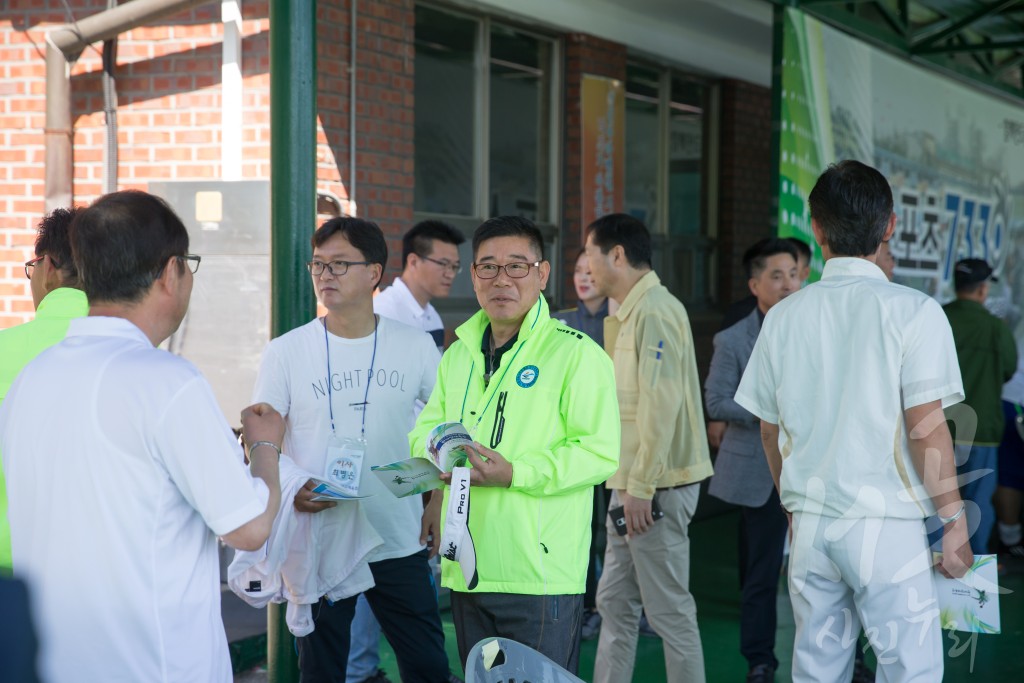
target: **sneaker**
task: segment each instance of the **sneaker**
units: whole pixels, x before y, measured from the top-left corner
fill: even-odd
[[[392,683],[391,679],[389,678],[384,670],[378,668],[377,671],[364,681],[364,683]]]
[[[600,613],[595,610],[588,609],[584,611],[582,623],[582,640],[593,640],[597,638],[599,634],[602,620]]]
[[[660,638],[659,634],[652,627],[647,619],[646,614],[642,614],[639,624],[639,634],[645,637]]]
[[[1014,558],[1024,559],[1024,541],[1018,543],[1013,545],[1006,545],[1000,541],[999,544],[998,554]]]
[[[769,664],[760,664],[750,669],[747,675],[746,683],[770,683],[774,681],[774,677],[775,669]]]

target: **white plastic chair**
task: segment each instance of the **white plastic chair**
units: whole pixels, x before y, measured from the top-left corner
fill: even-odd
[[[504,638],[486,638],[477,643],[470,651],[466,665],[466,683],[585,683],[580,679],[573,675],[547,657],[533,649],[516,641]]]

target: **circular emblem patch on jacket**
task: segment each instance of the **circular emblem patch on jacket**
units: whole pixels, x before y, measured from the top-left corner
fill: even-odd
[[[517,373],[516,380],[518,385],[523,388],[530,388],[535,384],[539,376],[539,369],[533,365],[526,365]]]

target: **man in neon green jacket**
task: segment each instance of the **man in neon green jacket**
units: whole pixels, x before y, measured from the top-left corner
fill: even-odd
[[[33,300],[37,316],[30,322],[0,331],[0,403],[4,399],[11,385],[23,367],[44,350],[62,340],[72,319],[85,316],[89,311],[85,293],[79,289],[78,275],[72,260],[68,229],[76,210],[56,209],[40,222],[35,245],[35,257],[25,264],[26,275],[30,280]],[[11,567],[10,533],[7,518],[7,495],[2,469],[0,469],[0,572],[9,572]]]
[[[469,530],[476,553],[477,583],[470,591],[458,564],[442,559],[442,584],[452,590],[452,611],[462,663],[475,643],[488,636],[507,637],[529,645],[572,672],[577,669],[583,596],[588,561],[593,488],[617,470],[621,432],[612,364],[605,352],[586,336],[552,319],[542,293],[550,273],[540,232],[529,220],[518,217],[498,217],[485,222],[474,232],[472,280],[482,310],[456,330],[457,340],[442,357],[435,389],[409,438],[413,455],[425,457],[428,433],[441,422],[462,422],[475,441],[476,453],[471,453]],[[424,538],[432,533],[437,548],[442,508],[442,492],[435,491],[424,519]]]

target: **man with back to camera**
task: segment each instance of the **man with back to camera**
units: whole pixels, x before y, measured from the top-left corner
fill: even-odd
[[[428,529],[423,528],[423,506],[418,496],[396,499],[371,472],[369,467],[400,460],[407,448],[406,435],[417,405],[429,397],[436,378],[438,350],[428,334],[373,312],[373,295],[387,262],[387,244],[377,224],[353,217],[338,217],[325,222],[312,236],[312,260],[307,264],[317,297],[328,313],[270,342],[263,356],[253,396],[276,407],[286,417],[285,449],[299,467],[365,498],[341,503],[313,501],[312,480],[293,499],[298,512],[332,516],[363,513],[385,543],[368,560],[375,585],[364,594],[396,655],[403,682],[439,683],[449,681],[448,659],[428,559],[439,543],[436,533],[430,549],[424,547]],[[357,594],[333,602],[325,596],[313,607],[314,631],[297,639],[302,682],[345,680]]]
[[[403,272],[390,286],[373,298],[373,307],[375,312],[431,334],[439,352],[443,352],[445,332],[442,320],[431,303],[431,299],[448,297],[454,278],[462,271],[458,248],[465,240],[462,234],[448,223],[438,220],[427,220],[416,224],[403,237]],[[380,667],[379,644],[381,628],[362,594],[357,602],[351,629],[352,634],[346,679],[348,683],[386,683],[389,679]]]
[[[952,443],[941,408],[964,399],[952,336],[939,304],[921,292],[888,282],[874,261],[880,242],[891,237],[896,221],[890,186],[878,171],[857,161],[842,161],[822,173],[809,197],[812,230],[825,258],[822,280],[788,297],[769,310],[736,395],[736,403],[761,418],[762,443],[784,509],[790,514],[793,536],[789,564],[789,585],[796,626],[793,662],[794,681],[849,681],[853,670],[855,635],[862,623],[878,656],[878,680],[935,681],[942,679],[943,656],[931,556],[923,519],[937,512],[944,526],[940,570],[948,576],[961,577],[973,563],[962,502],[957,487]]]
[[[74,261],[90,304],[89,316],[72,321],[65,340],[40,354],[18,377],[0,410],[0,441],[9,488],[14,572],[34,584],[42,654],[42,678],[52,682],[123,680],[227,683],[233,677],[220,611],[218,535],[231,547],[254,551],[267,540],[279,505],[278,461],[284,421],[269,405],[252,405],[241,414],[253,476],[246,472],[242,453],[205,379],[193,365],[156,347],[177,329],[187,310],[199,257],[188,253],[187,229],[164,201],[141,191],[109,193],[78,213],[70,232]]]
[[[622,303],[614,315],[605,320],[605,346],[613,359],[621,421],[621,460],[618,471],[606,482],[612,492],[608,510],[621,509],[627,535],[617,534],[615,523],[609,518],[605,566],[598,586],[597,605],[602,617],[594,679],[602,683],[629,681],[632,677],[641,607],[654,630],[662,637],[669,681],[704,681],[705,671],[695,603],[689,589],[689,525],[698,504],[699,482],[712,475],[691,329],[684,306],[663,286],[651,266],[651,237],[642,222],[626,214],[609,214],[588,225],[586,247],[592,280],[602,294]],[[657,506],[662,516],[653,517]]]
[[[706,405],[709,417],[727,423],[715,463],[715,473],[710,482],[708,494],[740,507],[739,550],[741,596],[740,627],[740,649],[748,664],[747,683],[766,683],[773,680],[778,661],[774,654],[776,627],[776,602],[787,524],[761,444],[759,420],[733,400],[766,314],[770,309],[799,288],[797,252],[789,240],[772,237],[757,242],[750,250],[748,285],[757,302],[757,308],[743,320],[714,336],[714,352],[705,386]]]
[[[25,273],[30,282],[30,289],[37,317],[27,323],[0,331],[0,404],[6,395],[12,383],[24,366],[44,350],[63,339],[71,319],[87,316],[88,304],[85,294],[81,289],[77,272],[72,259],[68,229],[77,209],[55,209],[39,223],[35,245],[35,257],[25,264]],[[0,573],[11,569],[9,527],[7,521],[7,500],[5,480],[0,471]]]
[[[451,589],[452,615],[462,662],[480,639],[493,636],[511,638],[537,650],[571,672],[577,671],[583,596],[588,560],[593,486],[614,472],[618,459],[618,416],[611,363],[590,338],[552,319],[542,293],[550,274],[540,231],[526,217],[505,216],[488,219],[474,231],[472,278],[481,310],[456,330],[457,339],[443,355],[435,389],[409,437],[412,455],[425,457],[428,433],[443,422],[462,422],[475,440],[471,461],[468,527],[474,544],[478,582],[470,589],[458,563],[442,559],[442,584]],[[434,493],[427,511],[438,528],[443,502],[451,498],[448,486]],[[440,478],[451,483],[452,475],[446,472]]]
[[[966,514],[971,535],[971,547],[979,554],[986,553],[996,519],[993,499],[997,486],[997,456],[1004,429],[1004,416],[1001,400],[1002,385],[1013,377],[1017,363],[1016,343],[1008,326],[984,307],[989,291],[989,280],[996,281],[989,263],[981,259],[971,258],[957,261],[953,274],[956,299],[943,307],[951,328],[965,391],[964,404],[972,409],[977,417],[976,431],[972,434],[957,430],[953,419],[957,469],[961,482],[961,494],[969,503]]]

